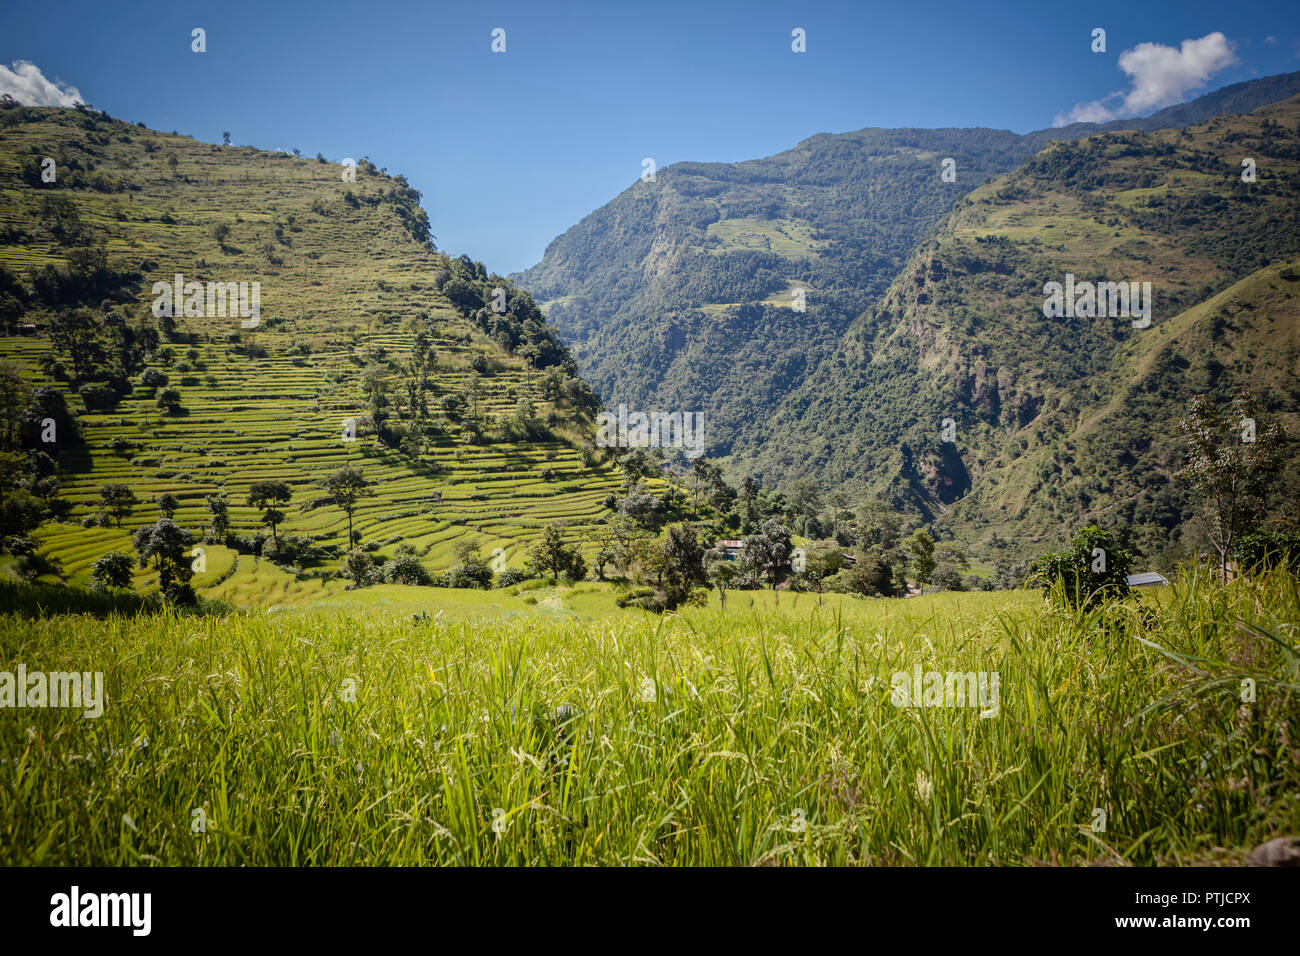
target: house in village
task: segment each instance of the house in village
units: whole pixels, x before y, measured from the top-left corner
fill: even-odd
[[[1127,583],[1130,587],[1139,587],[1165,585],[1169,584],[1169,580],[1157,572],[1141,572],[1128,575],[1126,579]]]

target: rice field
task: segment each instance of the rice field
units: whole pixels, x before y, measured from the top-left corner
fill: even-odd
[[[527,398],[541,419],[556,408],[541,395],[540,373],[460,316],[434,283],[447,258],[412,239],[383,197],[406,184],[377,173],[343,183],[339,164],[213,144],[136,127],[113,127],[100,138],[73,128],[82,120],[52,111],[51,115],[0,130],[0,176],[17,177],[33,155],[57,157],[61,169],[74,161],[137,187],[119,192],[61,188],[114,267],[143,270],[136,302],[122,307],[135,320],[149,315],[153,282],[179,274],[199,280],[260,282],[262,323],[250,331],[231,317],[184,318],[175,341],[163,340],[172,358],[155,353],[149,364],[181,392],[182,413],[162,414],[153,391],[139,386],[109,412],[86,412],[78,395],[51,377],[41,361],[59,359],[38,314],[36,334],[0,337],[0,359],[16,361],[33,386],[57,385],[84,424],[85,447],[60,445],[63,494],[75,508],[65,523],[47,522],[37,535],[44,552],[62,561],[69,583],[87,584],[92,560],[111,549],[131,554],[130,532],[157,517],[156,500],[166,492],[180,499],[176,522],[199,533],[209,523],[204,498],[218,491],[229,495],[232,530],[245,535],[263,529],[258,512],[245,504],[249,487],[256,481],[284,480],[294,489],[282,532],[316,537],[323,546],[345,544],[346,518],[332,505],[311,505],[325,496],[317,482],[344,465],[360,466],[376,494],[359,502],[353,525],[384,557],[409,544],[432,571],[451,566],[455,543],[472,540],[487,554],[501,547],[508,566],[521,566],[525,549],[547,522],[567,521],[569,537],[589,546],[607,494],[618,489],[623,478],[609,463],[584,464],[577,442],[591,431],[562,410],[554,439],[529,441],[472,440],[465,428],[441,415],[439,400],[466,387],[476,355],[490,360],[478,381],[477,417],[489,433]],[[343,422],[366,414],[361,387],[363,369],[376,363],[385,369],[394,404],[401,402],[400,377],[419,331],[427,334],[437,362],[431,376],[430,417],[444,428],[418,463],[384,447],[363,427],[356,442],[343,441]],[[288,586],[275,566],[241,555],[227,580],[209,570],[198,583],[205,596],[222,597],[215,583],[316,596],[320,582],[303,577]],[[16,272],[65,261],[69,250],[33,227],[22,245],[0,245],[0,264]],[[99,488],[114,481],[128,484],[141,502],[120,529],[83,528],[81,521],[99,511]],[[6,189],[0,224],[19,231],[42,220],[40,190]],[[105,446],[117,438],[130,444],[120,455]],[[218,223],[230,231],[220,243],[212,231]]]
[[[1171,588],[1085,615],[1062,612],[1031,592],[950,593],[903,600],[744,593],[663,618],[616,609],[605,586],[454,593],[392,586],[330,597],[316,606],[218,616],[0,615],[0,669],[104,671],[104,716],[90,720],[68,710],[0,709],[0,864],[361,865],[1123,865],[1237,863],[1259,842],[1300,829],[1300,682],[1296,646],[1300,586],[1284,574],[1222,586],[1190,567]],[[997,695],[975,707],[944,696],[901,707],[896,677],[921,672],[997,675]]]

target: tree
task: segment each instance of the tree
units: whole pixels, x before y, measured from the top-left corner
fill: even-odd
[[[228,498],[224,492],[206,495],[205,503],[210,515],[209,527],[212,538],[218,541],[223,541],[228,533],[230,527]]]
[[[765,520],[757,533],[747,536],[742,545],[739,561],[742,567],[767,580],[774,591],[777,587],[791,572],[790,562],[793,549],[789,531],[779,518],[772,517]]]
[[[39,526],[44,516],[41,503],[26,486],[29,466],[28,458],[19,452],[0,452],[0,542],[7,541],[11,538],[24,536]]]
[[[400,554],[385,563],[383,567],[384,581],[391,583],[419,586],[428,586],[433,583],[432,577],[414,554]]]
[[[960,569],[952,563],[947,561],[936,562],[931,579],[933,585],[943,590],[956,591],[965,590],[965,585]]]
[[[360,588],[366,586],[372,582],[373,570],[373,562],[367,553],[358,549],[353,549],[347,553],[344,563],[344,573],[353,580],[353,588]]]
[[[1031,565],[1029,580],[1049,594],[1057,594],[1066,603],[1074,607],[1092,608],[1110,599],[1124,597],[1130,590],[1127,580],[1132,562],[1132,555],[1116,533],[1092,525],[1085,527],[1072,541],[1069,549],[1040,556]]]
[[[479,549],[473,542],[461,541],[452,548],[458,561],[446,574],[444,579],[446,586],[459,588],[466,587],[488,588],[492,585],[493,573],[481,557]]]
[[[61,489],[61,483],[58,473],[58,464],[50,454],[39,450],[33,450],[28,453],[27,474],[22,483],[24,488],[35,498],[39,500],[45,514],[58,518],[66,514],[72,507],[71,503],[58,498],[58,494]]]
[[[376,363],[372,363],[363,370],[360,388],[362,396],[365,402],[377,434],[382,434],[388,413],[387,409],[389,404],[388,387],[385,377],[386,371],[384,367]]]
[[[640,527],[652,533],[657,533],[665,518],[663,502],[654,495],[645,490],[639,480],[621,498],[611,495],[605,504],[620,515],[628,518]]]
[[[706,585],[709,579],[704,566],[705,550],[700,541],[696,529],[688,524],[669,526],[662,548],[661,581],[667,609],[672,609],[690,600],[693,591],[698,587]]]
[[[92,565],[91,585],[93,589],[104,590],[112,588],[129,588],[132,581],[132,561],[128,555],[117,552],[111,552],[96,559]]]
[[[278,505],[286,504],[292,499],[292,491],[288,484],[282,481],[267,480],[254,483],[250,488],[247,500],[248,506],[263,509],[262,521],[272,530],[274,546],[278,549],[277,525],[285,520],[285,514],[278,509]]]
[[[101,377],[101,371],[106,362],[107,356],[98,335],[102,324],[102,315],[87,309],[72,308],[57,312],[50,318],[49,331],[52,348],[58,353],[67,357],[72,366],[76,382],[86,382]]]
[[[1280,566],[1288,567],[1293,572],[1300,572],[1300,529],[1255,531],[1242,536],[1236,543],[1233,554],[1240,569],[1258,571]]]
[[[746,476],[742,481],[739,493],[743,526],[747,530],[752,528],[758,523],[758,502],[761,489],[759,485],[752,477]]]
[[[1188,443],[1187,464],[1175,475],[1190,484],[1198,499],[1207,536],[1219,555],[1221,579],[1226,583],[1229,559],[1239,538],[1254,530],[1267,505],[1268,492],[1283,463],[1284,432],[1276,421],[1259,426],[1259,401],[1254,395],[1243,391],[1234,395],[1226,416],[1205,395],[1192,399],[1189,413],[1178,424]]]
[[[179,507],[180,503],[178,499],[174,494],[168,492],[163,494],[158,498],[157,505],[162,516],[169,519],[173,518],[176,511]]]
[[[864,552],[860,552],[855,563],[844,572],[841,579],[849,591],[866,596],[894,596],[897,592],[894,579],[894,569],[881,552],[875,547]]]
[[[226,241],[230,234],[231,228],[229,224],[224,222],[215,224],[212,231],[215,239],[222,250],[226,250]]]
[[[577,548],[566,543],[561,530],[565,527],[565,522],[556,522],[546,526],[540,539],[530,547],[527,559],[528,567],[535,573],[543,575],[548,571],[553,582],[557,581],[562,574],[572,580],[580,580],[585,574],[585,563]]]
[[[935,567],[934,550],[934,542],[930,535],[923,529],[918,529],[905,541],[905,547],[911,558],[910,563],[911,569],[917,582],[921,584],[929,583]]]
[[[159,394],[155,405],[161,410],[171,414],[175,414],[182,410],[181,395],[178,389],[173,387],[163,388]]]
[[[790,482],[786,490],[786,495],[789,514],[796,527],[802,529],[804,533],[817,533],[820,529],[813,526],[819,525],[818,516],[823,506],[817,482],[810,477],[801,477]]]
[[[739,572],[737,562],[732,560],[726,548],[716,546],[707,551],[704,556],[704,563],[709,583],[719,591],[720,604],[724,610],[726,606],[726,593]]]
[[[120,483],[110,483],[101,487],[100,496],[105,510],[116,520],[116,525],[120,527],[123,519],[130,516],[134,507],[138,502],[138,498],[127,485]]]
[[[22,416],[21,425],[21,437],[24,448],[39,449],[49,447],[43,440],[47,420],[54,422],[57,447],[80,441],[82,436],[81,424],[76,415],[67,407],[66,399],[61,389],[47,385],[36,388]]]
[[[348,533],[347,544],[350,549],[355,543],[353,528],[353,514],[359,498],[373,494],[371,483],[366,480],[361,468],[354,466],[343,466],[321,481],[321,486],[328,491],[333,502],[344,511],[348,522]]]
[[[229,131],[225,131],[222,133],[223,143],[224,146],[231,146],[231,134]]]
[[[8,360],[0,361],[0,440],[5,448],[14,448],[18,440],[19,431],[32,391],[17,364]]]
[[[194,574],[188,552],[194,543],[194,536],[167,518],[161,518],[152,525],[146,525],[138,529],[133,538],[133,544],[139,556],[139,567],[145,568],[151,559],[159,574],[159,588],[166,599],[176,604],[194,604],[196,597],[189,582]]]
[[[817,543],[807,550],[805,558],[805,573],[818,595],[818,604],[822,603],[822,595],[826,578],[837,573],[845,564],[843,552],[833,541]]]

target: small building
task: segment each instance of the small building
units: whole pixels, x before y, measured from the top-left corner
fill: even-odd
[[[724,539],[716,542],[715,548],[722,551],[725,551],[727,560],[737,560],[743,545],[743,541],[735,539]]]
[[[1163,585],[1169,584],[1169,581],[1163,576],[1156,572],[1142,572],[1128,575],[1126,579],[1127,583],[1130,587],[1137,587]]]

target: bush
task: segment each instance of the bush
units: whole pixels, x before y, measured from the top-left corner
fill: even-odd
[[[631,589],[615,601],[620,608],[637,607],[655,613],[664,613],[667,609],[667,603],[665,595],[648,586],[644,586]]]
[[[38,544],[35,539],[25,535],[14,535],[5,538],[1,550],[15,556],[22,556],[34,553]]]
[[[311,538],[280,534],[278,547],[272,538],[263,537],[259,543],[261,556],[280,566],[295,565],[319,561],[326,556],[321,548],[315,547]]]
[[[159,394],[155,405],[161,410],[171,414],[175,414],[182,410],[181,397],[179,390],[173,387],[168,387],[163,389]]]
[[[854,564],[825,579],[824,586],[827,590],[850,593],[866,596],[893,596],[896,592],[894,577],[894,568],[877,551],[868,551],[859,555]]]
[[[389,583],[424,586],[430,586],[434,583],[432,577],[416,557],[410,554],[403,554],[395,557],[383,565],[383,579]]]
[[[1127,596],[1130,590],[1127,580],[1132,560],[1132,553],[1121,546],[1115,534],[1093,525],[1084,528],[1072,542],[1068,550],[1046,554],[1035,560],[1032,566],[1029,580],[1049,594],[1075,608],[1090,609],[1108,600]]]
[[[111,383],[93,383],[81,387],[79,393],[86,410],[91,412],[111,410],[119,401],[124,393]]]
[[[349,590],[366,586],[376,582],[376,570],[370,557],[365,551],[355,549],[348,552],[344,562],[343,573],[352,579],[353,584],[349,585]]]
[[[490,588],[492,583],[492,572],[486,566],[479,564],[462,564],[453,567],[442,575],[440,581],[440,586],[451,588]]]
[[[931,574],[931,582],[938,590],[961,591],[966,589],[960,570],[952,564],[939,563]]]
[[[101,510],[84,518],[81,523],[84,528],[92,528],[96,527],[109,528],[115,526],[112,517],[106,512]]]
[[[521,569],[509,568],[496,576],[495,582],[495,586],[499,588],[509,587],[520,583],[529,579],[528,573]]]
[[[1245,535],[1234,545],[1233,555],[1240,570],[1268,570],[1282,565],[1292,571],[1300,571],[1300,530],[1282,531],[1258,531]]]
[[[33,552],[19,556],[13,567],[20,577],[29,582],[34,582],[37,578],[48,575],[62,577],[63,573],[62,563],[59,558],[44,555]]]

